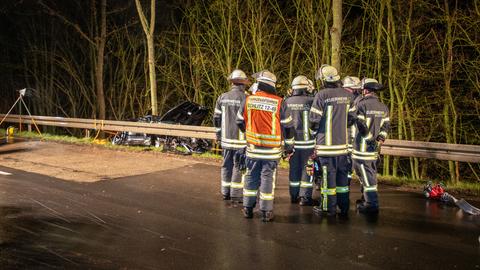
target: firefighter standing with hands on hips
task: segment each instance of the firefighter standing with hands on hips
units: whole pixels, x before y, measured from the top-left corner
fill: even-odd
[[[349,205],[348,154],[348,145],[347,122],[349,112],[355,111],[355,107],[353,107],[353,93],[339,86],[340,77],[337,70],[333,67],[328,65],[322,65],[318,71],[316,78],[322,81],[324,89],[320,90],[315,97],[310,112],[309,117],[311,129],[316,133],[316,140],[315,153],[317,157],[316,161],[320,166],[320,172],[322,177],[320,206],[312,208],[316,214],[330,216],[336,216],[337,212],[337,204],[340,209],[340,216],[344,217],[348,217]]]
[[[314,98],[310,94],[314,89],[313,82],[303,75],[301,75],[294,78],[291,85],[292,92],[290,96],[283,101],[291,112],[293,122],[293,126],[295,130],[294,153],[289,159],[289,187],[291,203],[298,203],[302,206],[309,206],[313,204],[312,193],[314,183],[313,176],[307,176],[305,165],[312,154],[315,144],[315,139],[311,134],[309,127],[309,112]]]
[[[359,176],[363,190],[363,194],[362,199],[357,201],[357,209],[360,213],[369,214],[378,214],[379,210],[377,187],[377,163],[379,156],[379,150],[381,145],[387,137],[390,126],[389,111],[387,106],[380,101],[376,93],[384,88],[382,84],[378,83],[375,79],[366,78],[362,80],[363,98],[358,102],[355,120],[358,131],[354,143],[352,154],[353,166],[357,175]]]
[[[294,132],[292,116],[282,99],[276,95],[276,76],[268,70],[265,70],[252,75],[257,81],[257,89],[253,95],[248,96],[238,112],[237,119],[237,124],[241,130],[245,132],[247,144],[246,151],[246,169],[243,193],[243,213],[245,218],[253,218],[253,210],[257,201],[257,194],[259,194],[259,205],[262,215],[262,221],[267,222],[273,220],[273,205],[277,167],[283,151],[282,146],[283,140],[285,140],[285,152],[290,155],[293,151]]]
[[[214,113],[213,120],[216,131],[217,141],[220,142],[223,152],[223,161],[221,169],[221,193],[224,200],[231,200],[235,203],[241,202],[243,189],[242,175],[235,163],[235,157],[237,153],[245,148],[246,144],[244,133],[240,131],[236,123],[236,119],[238,111],[246,98],[245,89],[250,83],[245,73],[241,69],[236,69],[229,75],[228,80],[231,84],[230,91],[222,94],[217,100]]]

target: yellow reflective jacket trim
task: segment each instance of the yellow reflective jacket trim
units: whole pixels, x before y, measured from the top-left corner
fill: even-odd
[[[252,158],[263,159],[272,160],[276,160],[281,158],[281,153],[280,153],[276,155],[258,154],[252,153],[247,151],[246,156]]]
[[[231,144],[223,142],[222,141],[221,146],[224,148],[230,148],[241,149],[245,148],[245,144]]]
[[[290,115],[289,117],[280,121],[280,123],[285,124],[286,124],[290,123],[293,119]]]
[[[320,110],[314,107],[311,107],[310,112],[317,114],[321,116],[323,115],[323,112]]]

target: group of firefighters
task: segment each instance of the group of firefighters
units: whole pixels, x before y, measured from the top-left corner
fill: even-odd
[[[278,164],[283,155],[289,159],[289,187],[291,203],[309,207],[315,203],[312,197],[314,185],[318,184],[320,191],[320,204],[313,207],[313,211],[318,215],[348,217],[350,201],[349,197],[352,172],[354,170],[362,185],[362,197],[356,204],[359,212],[366,214],[377,214],[379,210],[377,190],[376,165],[379,155],[379,146],[385,141],[390,124],[388,108],[379,99],[376,93],[384,87],[376,79],[348,76],[341,80],[337,70],[331,65],[322,65],[316,75],[316,79],[321,81],[322,88],[316,92],[313,82],[305,76],[298,76],[293,79],[288,97],[282,98],[277,95],[276,86],[277,78],[272,72],[265,70],[251,75],[256,80],[246,92],[250,82],[242,70],[236,69],[227,77],[232,86],[229,91],[222,94],[217,100],[213,118],[217,133],[217,139],[223,150],[223,162],[221,170],[221,191],[224,200],[231,200],[234,204],[243,203],[242,211],[245,218],[253,218],[254,209],[258,201],[262,220],[266,222],[273,220],[273,206]]]

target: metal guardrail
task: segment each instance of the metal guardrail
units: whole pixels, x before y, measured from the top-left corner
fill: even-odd
[[[72,128],[89,129],[107,131],[126,131],[159,135],[186,137],[209,139],[215,139],[215,129],[212,127],[205,127],[169,124],[132,122],[126,121],[100,120],[41,116],[10,115],[6,117],[5,122],[15,123],[30,124],[34,122],[38,125],[52,126],[68,128]],[[387,139],[381,149],[381,154],[394,156],[426,158],[464,162],[480,163],[480,145],[475,145],[453,144]],[[0,119],[6,116],[0,113]]]

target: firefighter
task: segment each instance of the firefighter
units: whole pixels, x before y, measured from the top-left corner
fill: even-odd
[[[360,213],[371,214],[377,214],[379,210],[376,172],[377,174],[377,161],[379,157],[379,148],[387,137],[390,126],[389,111],[387,106],[380,101],[376,93],[383,89],[383,85],[374,79],[367,78],[362,81],[363,97],[357,104],[356,123],[358,131],[354,143],[352,154],[352,158],[355,171],[361,182],[363,189],[363,199],[357,203],[357,209]]]
[[[315,141],[310,132],[308,116],[313,99],[309,93],[313,92],[314,88],[313,83],[306,77],[301,75],[294,78],[291,85],[292,92],[290,96],[284,100],[291,113],[293,121],[293,126],[295,130],[295,138],[294,147],[295,151],[289,160],[289,187],[291,203],[298,203],[302,206],[309,206],[313,204],[312,195],[312,191],[314,183],[313,176],[308,176],[305,169],[307,162],[313,151],[315,145]]]
[[[342,81],[342,85],[344,89],[352,93],[353,95],[353,107],[356,107],[357,102],[362,98],[361,87],[361,81],[358,77],[350,76],[346,76]],[[353,142],[355,138],[356,134],[356,126],[352,123],[347,127],[348,133],[348,153],[349,153],[347,161],[348,161],[347,167],[348,171],[348,179],[349,187],[352,177],[353,169],[353,165],[351,157],[353,146]],[[349,198],[349,192],[347,192],[348,196]]]
[[[276,76],[272,73],[266,70],[253,75],[258,84],[257,90],[254,94],[247,97],[243,105],[241,106],[237,116],[237,124],[241,130],[245,132],[247,144],[246,153],[246,170],[243,194],[244,195],[243,202],[244,205],[243,212],[245,218],[252,218],[257,199],[257,194],[259,194],[259,205],[262,215],[262,221],[267,222],[273,220],[273,204],[278,162],[282,155],[282,142],[285,138],[285,151],[290,155],[293,151],[294,131],[292,127],[293,121],[288,109],[282,101],[282,99],[276,95]]]
[[[234,163],[234,158],[237,152],[245,148],[246,144],[244,133],[240,131],[236,123],[236,117],[239,109],[246,97],[245,91],[249,81],[245,73],[241,69],[236,69],[229,75],[228,80],[231,84],[229,91],[220,95],[217,100],[213,118],[214,125],[216,129],[216,133],[217,141],[220,142],[223,152],[223,161],[221,169],[221,193],[225,201],[231,199],[235,202],[240,202],[242,198],[243,185],[241,172],[237,168]]]
[[[316,133],[316,140],[315,153],[317,157],[316,161],[320,166],[320,170],[322,177],[320,206],[314,208],[314,212],[321,215],[331,216],[335,216],[337,212],[337,204],[340,209],[340,215],[344,217],[348,215],[349,206],[348,165],[348,146],[347,123],[349,112],[354,111],[353,102],[353,94],[340,86],[340,77],[337,71],[334,67],[327,65],[322,65],[317,73],[316,79],[322,81],[323,87],[315,96],[309,115],[310,125],[311,129]]]

